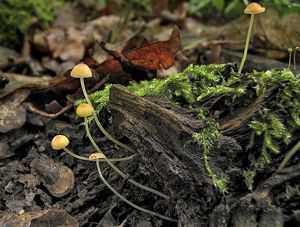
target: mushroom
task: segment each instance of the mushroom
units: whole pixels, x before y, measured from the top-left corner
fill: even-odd
[[[94,111],[94,109],[92,105],[87,103],[83,103],[79,105],[76,109],[76,114],[80,117],[87,117],[92,115]]]
[[[84,118],[84,124],[87,136],[94,147],[99,154],[99,155],[101,154],[102,159],[116,172],[125,179],[128,178],[128,175],[127,175],[123,172],[115,165],[114,165],[112,161],[105,156],[105,155],[101,150],[91,135],[88,124],[87,118],[85,116]],[[132,179],[129,178],[128,181],[132,184],[142,189],[153,193],[159,196],[168,200],[171,198],[167,195],[163,193],[144,185],[137,182]],[[95,163],[99,163],[99,160],[102,160],[97,158]],[[104,180],[100,177],[102,181]],[[92,160],[94,159],[89,159]]]
[[[52,139],[51,144],[53,150],[60,150],[68,146],[69,142],[69,140],[66,136],[62,135],[57,135]]]
[[[296,52],[300,50],[300,47],[295,47],[294,52],[294,70],[296,70]]]
[[[104,177],[100,168],[99,161],[99,159],[96,159],[96,163],[98,174],[103,183],[120,199],[129,205],[135,208],[136,209],[148,214],[158,217],[162,219],[167,220],[173,222],[178,222],[178,220],[164,215],[162,215],[158,213],[141,207],[135,204],[127,199],[123,196],[117,191],[108,183]]]
[[[257,3],[250,3],[246,8],[244,11],[245,14],[251,14],[250,22],[247,35],[244,51],[242,59],[238,72],[240,74],[242,71],[244,64],[246,60],[249,44],[251,33],[252,28],[255,14],[257,14],[265,12],[265,8],[260,5]]]
[[[289,57],[288,68],[289,71],[291,64],[292,53],[293,49],[292,48],[288,48]]]
[[[104,154],[100,152],[94,152],[96,153],[92,153],[89,157],[88,159],[90,160],[103,159],[104,159]]]
[[[88,104],[92,105],[87,93],[85,86],[84,79],[85,78],[93,77],[92,76],[92,72],[88,65],[84,64],[85,63],[82,63],[75,65],[71,71],[70,75],[75,78],[79,78],[80,80],[81,87],[85,98],[88,103]]]
[[[86,161],[94,161],[98,158],[99,160],[100,158],[99,154],[97,155],[98,157],[94,159],[93,158],[81,156],[74,153],[67,148],[68,144],[69,144],[69,140],[66,136],[62,135],[57,135],[52,139],[51,144],[53,150],[63,150],[67,153],[75,158]],[[112,162],[122,161],[126,161],[130,160],[137,155],[131,155],[131,156],[120,158],[113,158],[108,160]],[[101,159],[100,161],[106,162],[107,161],[103,159],[104,154],[101,152],[100,151],[102,161]],[[94,154],[93,152],[92,156]],[[99,153],[98,151],[97,153]]]
[[[70,76],[75,78],[79,78],[80,80],[81,87],[85,98],[88,104],[90,104],[93,108],[93,106],[90,100],[87,92],[85,87],[84,78],[87,78],[92,77],[92,73],[90,68],[86,64],[82,63],[75,65],[71,71]],[[99,128],[104,135],[110,140],[116,144],[120,146],[129,151],[134,152],[134,150],[128,146],[120,142],[111,136],[104,128],[100,122],[95,111],[93,111],[93,115],[96,123]]]

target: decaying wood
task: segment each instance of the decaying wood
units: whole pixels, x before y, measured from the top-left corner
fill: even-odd
[[[24,149],[18,149],[21,144],[27,144],[32,141],[47,148],[47,158],[42,159],[36,148],[32,148],[24,159],[6,164],[0,164],[1,188],[3,188],[3,207],[7,208],[5,213],[0,213],[0,223],[14,224],[14,218],[20,210],[42,210],[46,212],[49,208],[58,207],[71,215],[83,226],[96,222],[98,226],[130,226],[167,226],[171,227],[180,226],[194,227],[209,226],[216,227],[239,226],[268,226],[277,227],[290,226],[285,223],[300,223],[297,213],[287,216],[283,208],[276,204],[274,196],[280,187],[282,191],[286,182],[296,181],[300,178],[299,163],[275,173],[271,176],[272,170],[268,171],[269,176],[258,177],[261,182],[255,182],[256,187],[251,193],[246,189],[243,173],[248,156],[236,140],[248,119],[245,113],[255,114],[260,103],[268,101],[267,96],[259,98],[243,110],[232,114],[221,122],[229,131],[217,141],[208,155],[209,164],[213,172],[220,176],[221,172],[228,177],[228,194],[223,195],[213,186],[204,164],[202,147],[190,141],[194,132],[200,132],[208,124],[198,119],[197,112],[181,108],[157,97],[137,97],[120,85],[112,85],[109,108],[113,118],[112,127],[107,129],[122,141],[130,144],[138,154],[130,161],[116,163],[130,178],[169,195],[172,199],[166,200],[128,184],[105,163],[101,164],[104,176],[122,195],[140,206],[177,219],[179,223],[172,223],[147,215],[128,206],[116,197],[100,182],[94,164],[79,161],[70,156],[54,154],[47,142],[58,132],[70,136],[70,149],[84,156],[94,150],[92,145],[85,142],[85,133],[80,126],[75,126],[53,119],[47,130],[47,138],[42,134],[35,136],[24,130],[19,130],[17,135],[11,134],[1,137],[0,147],[14,151],[8,155],[24,155]],[[51,193],[52,185],[59,177],[60,167],[62,162],[74,172],[75,182],[70,181],[71,191],[67,190],[69,195],[57,198]],[[96,141],[108,157],[123,157],[131,154],[104,140],[98,129],[91,124],[91,131]],[[62,214],[58,214],[62,221],[71,218]],[[14,191],[22,192],[16,197],[12,196]],[[9,173],[14,175],[10,178],[5,177]],[[79,225],[72,221],[72,227]],[[54,221],[46,214],[47,220]],[[3,157],[7,157],[6,152]]]
[[[206,170],[203,165],[203,156],[201,148],[192,143],[187,143],[194,132],[199,132],[205,126],[205,122],[201,122],[194,113],[173,106],[169,103],[155,98],[138,97],[127,91],[122,86],[114,85],[111,89],[110,103],[109,107],[113,116],[113,124],[120,133],[130,139],[142,160],[140,164],[144,166],[154,174],[157,179],[162,179],[164,186],[164,191],[169,193],[171,197],[175,202],[175,214],[178,218],[178,226],[213,226],[217,227],[224,226],[273,226],[284,227],[284,217],[281,210],[270,201],[269,194],[273,189],[286,181],[299,176],[298,166],[287,169],[283,172],[276,173],[264,182],[261,183],[253,193],[241,195],[234,195],[235,190],[242,187],[243,177],[242,149],[234,138],[222,136],[216,144],[214,149],[209,153],[209,161],[212,169],[217,173],[224,172],[228,177],[228,190],[233,193],[231,197],[221,199],[221,195],[212,185]],[[243,112],[250,112],[254,114],[258,106],[266,97],[259,98]],[[243,122],[246,118],[237,124],[227,123],[232,134]],[[266,196],[259,202],[254,200],[264,195]]]
[[[248,123],[251,118],[255,115],[262,103],[266,101],[267,98],[271,95],[274,90],[275,89],[270,89],[269,91],[263,94],[262,94],[252,102],[249,106],[244,109],[238,111],[220,120],[220,129],[221,129],[223,133],[228,134],[233,133],[240,129],[244,124],[245,127],[245,123]]]
[[[146,167],[154,173],[157,178],[163,180],[164,186],[176,203],[176,210],[179,222],[177,226],[204,226],[206,222],[204,214],[217,204],[217,200],[219,195],[212,185],[203,165],[203,156],[200,148],[192,144],[188,145],[188,141],[190,140],[193,133],[200,130],[204,127],[205,123],[198,120],[195,114],[187,112],[182,109],[172,107],[171,104],[135,96],[120,86],[114,85],[111,89],[110,103],[109,107],[113,114],[114,124],[119,126],[119,130],[133,142],[134,146],[141,157]],[[240,151],[240,147],[234,139],[227,137],[222,137],[218,143],[217,149],[210,153],[217,158],[211,160],[214,169],[225,170],[226,167],[222,166],[223,159],[228,159],[226,165],[231,166],[230,159]],[[216,153],[222,154],[221,152],[228,153],[224,156],[220,155],[216,156]],[[232,152],[229,152],[229,146]]]

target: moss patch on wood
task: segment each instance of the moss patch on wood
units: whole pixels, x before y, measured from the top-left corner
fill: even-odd
[[[300,129],[300,84],[299,75],[294,75],[290,70],[269,70],[265,72],[255,72],[243,75],[236,74],[236,65],[232,64],[225,65],[213,65],[203,66],[191,65],[182,72],[170,76],[164,80],[158,79],[154,79],[150,81],[143,81],[139,83],[132,83],[126,88],[138,96],[153,96],[169,100],[175,105],[180,106],[198,111],[199,117],[207,123],[207,127],[202,132],[196,132],[190,139],[200,145],[203,153],[205,166],[208,174],[212,179],[213,184],[222,192],[226,192],[226,177],[221,173],[215,174],[209,165],[208,154],[214,141],[218,139],[224,132],[218,123],[237,112],[249,107],[257,99],[263,95],[267,96],[265,100],[260,102],[256,110],[251,112],[251,117],[244,122],[247,138],[237,139],[242,145],[245,152],[245,156],[248,156],[244,172],[245,184],[249,190],[253,189],[256,173],[263,171],[265,168],[278,165],[279,154],[287,151],[288,146],[291,142],[295,131]],[[97,110],[100,111],[109,103],[109,91],[110,85],[107,85],[104,90],[90,95],[91,100],[98,105]]]

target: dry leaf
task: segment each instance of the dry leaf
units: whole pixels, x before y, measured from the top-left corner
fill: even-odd
[[[26,89],[22,89],[17,91],[10,95],[0,100],[0,131],[1,133],[5,133],[13,129],[19,128],[23,126],[23,125],[26,121],[26,109],[22,104],[23,101],[29,96],[30,92],[30,91]]]
[[[116,25],[118,21],[118,17],[114,16],[102,16],[102,17],[88,22],[66,28],[62,27],[51,28],[44,32],[35,35],[33,41],[35,47],[41,51],[52,55],[52,57],[65,61],[71,60],[69,61],[77,62],[83,58],[88,48],[92,46],[95,40],[102,40],[103,37],[107,36],[110,31]]]
[[[9,83],[5,85],[3,89],[0,89],[0,99],[4,97],[21,88],[44,88],[50,86],[54,84],[60,83],[66,80],[67,79],[63,77],[37,76],[31,76],[19,74],[10,73],[6,73],[0,72],[0,76],[1,78],[5,78],[8,82]]]
[[[125,60],[130,62],[133,65],[150,71],[154,71],[161,68],[166,69],[170,68],[174,64],[174,60],[176,53],[180,50],[181,46],[181,39],[180,34],[178,28],[175,28],[172,33],[170,40],[164,41],[152,42],[144,44],[140,47],[130,50],[126,52],[121,55],[117,52],[114,52],[114,55],[121,58],[121,62],[123,57],[125,57]],[[118,74],[124,72],[123,68],[119,60],[112,58],[107,60],[95,68],[95,71],[100,74]]]

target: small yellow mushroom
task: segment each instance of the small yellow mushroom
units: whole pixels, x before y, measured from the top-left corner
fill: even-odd
[[[94,110],[93,106],[87,103],[83,103],[79,105],[76,110],[76,114],[80,117],[87,117],[92,115],[94,111]]]
[[[64,148],[69,145],[69,140],[66,136],[62,135],[57,135],[52,139],[51,144],[53,150],[59,150]]]
[[[106,157],[105,156],[103,153],[99,152],[94,152],[96,153],[92,153],[89,157],[89,161],[90,160],[102,159]]]
[[[245,14],[257,14],[265,12],[265,8],[260,5],[260,4],[253,2],[254,3],[250,3],[246,8],[244,11]]]
[[[265,8],[258,4],[253,2],[248,5],[244,11],[245,14],[250,14],[251,16],[250,18],[250,22],[247,35],[244,51],[240,66],[238,72],[240,74],[241,74],[244,64],[246,60],[249,44],[251,33],[252,28],[254,20],[254,16],[257,14],[265,12]]]
[[[70,77],[79,78],[87,78],[92,77],[92,72],[88,65],[84,64],[85,63],[81,63],[76,65],[75,65],[72,70],[70,74],[72,76]]]

